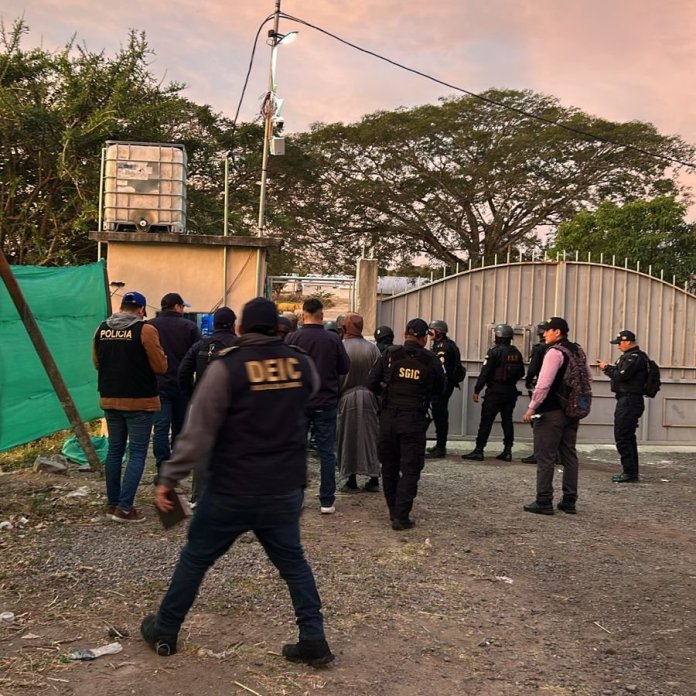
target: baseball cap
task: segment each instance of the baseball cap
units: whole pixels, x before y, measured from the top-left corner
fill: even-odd
[[[214,326],[226,327],[233,326],[236,320],[236,315],[233,310],[225,306],[216,310],[213,315],[213,322]]]
[[[144,295],[136,291],[131,291],[124,294],[122,298],[121,305],[123,307],[139,307],[146,308],[147,303],[146,299]]]
[[[275,334],[278,323],[278,313],[276,305],[268,299],[262,297],[258,297],[251,300],[245,304],[242,310],[241,326],[245,333],[251,332],[255,332],[267,334]]]
[[[162,297],[161,302],[161,308],[164,309],[178,305],[182,305],[185,307],[190,307],[191,305],[183,300],[182,296],[178,293],[167,293]]]
[[[635,342],[636,338],[635,334],[631,331],[627,330],[622,330],[616,337],[615,339],[609,341],[610,343],[616,345],[623,341]]]
[[[408,321],[406,328],[406,334],[416,337],[423,337],[429,335],[429,328],[427,323],[423,319],[419,318],[415,318]]]
[[[542,326],[544,331],[551,329],[558,330],[565,334],[569,334],[569,327],[567,322],[564,318],[560,317],[549,317],[540,327],[541,330]]]

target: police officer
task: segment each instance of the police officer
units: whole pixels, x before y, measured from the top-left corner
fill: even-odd
[[[378,455],[382,465],[383,487],[393,530],[400,531],[412,528],[416,524],[410,516],[424,462],[426,435],[428,424],[427,412],[433,396],[443,393],[445,385],[445,375],[442,365],[436,355],[425,348],[429,331],[427,323],[418,317],[409,321],[406,327],[403,346],[391,346],[374,365],[368,379],[367,387],[377,394],[384,394],[378,440]]]
[[[537,335],[539,340],[532,348],[530,353],[529,362],[525,378],[525,387],[530,398],[531,397],[539,375],[543,361],[544,355],[548,346],[545,342],[544,337],[544,323],[537,324]],[[527,463],[537,463],[536,455],[533,452],[531,455],[521,458],[520,462]]]
[[[447,452],[446,448],[448,432],[448,402],[455,388],[463,378],[460,352],[455,342],[447,336],[448,326],[444,320],[432,320],[429,326],[431,334],[431,349],[438,357],[444,368],[446,376],[446,384],[445,391],[440,395],[436,395],[432,401],[432,416],[436,431],[436,444],[426,450],[426,458],[441,458],[446,456]]]
[[[639,481],[639,465],[636,432],[640,418],[644,410],[644,388],[648,372],[648,358],[640,349],[637,343],[635,334],[629,330],[623,330],[610,343],[617,346],[622,353],[613,366],[600,359],[597,360],[599,367],[611,379],[611,390],[615,393],[616,403],[614,418],[614,434],[616,445],[621,461],[623,472],[612,477],[612,481],[617,483],[634,482]]]
[[[209,479],[189,528],[188,535],[168,590],[156,614],[148,615],[141,624],[141,636],[161,656],[176,653],[178,633],[208,569],[244,532],[253,531],[289,588],[299,630],[299,643],[284,645],[282,653],[289,661],[320,665],[334,660],[325,638],[321,605],[312,570],[305,558],[300,539],[299,521],[303,503],[306,474],[305,409],[309,397],[319,389],[319,377],[310,358],[300,349],[287,345],[277,335],[277,308],[271,301],[259,297],[247,303],[242,313],[239,344],[225,350],[206,370],[207,374],[194,393],[189,413],[171,458],[163,464],[156,492],[156,506],[164,512],[173,508],[170,498],[175,485],[195,467],[210,460]]]
[[[386,351],[386,349],[394,343],[394,333],[391,327],[384,325],[377,328],[374,334],[376,344],[382,354]]]
[[[520,393],[515,385],[524,375],[523,357],[518,349],[512,345],[513,329],[509,324],[497,324],[494,330],[494,345],[488,352],[482,366],[473,394],[473,401],[478,404],[480,392],[486,387],[481,414],[481,419],[474,449],[470,453],[462,455],[463,459],[480,461],[484,460],[484,451],[495,417],[500,413],[504,439],[504,450],[495,458],[504,461],[511,461],[514,432],[512,417],[517,398]]]

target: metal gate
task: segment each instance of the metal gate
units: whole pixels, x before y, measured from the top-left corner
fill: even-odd
[[[634,330],[641,347],[660,365],[663,385],[656,398],[647,400],[638,435],[639,441],[655,443],[696,444],[696,296],[661,278],[633,269],[602,263],[543,259],[530,261],[514,261],[468,269],[412,290],[381,299],[378,310],[378,322],[393,327],[398,337],[409,318],[419,316],[427,320],[444,319],[449,325],[449,335],[459,346],[467,371],[467,377],[460,392],[455,391],[450,403],[450,432],[452,436],[472,437],[477,433],[481,407],[471,402],[471,394],[484,357],[492,342],[492,328],[502,322],[512,325],[515,332],[514,342],[526,358],[536,337],[536,325],[549,316],[564,316],[570,325],[570,339],[583,345],[591,365],[597,357],[611,362],[618,357],[618,350],[608,342],[622,329]],[[613,442],[613,422],[614,400],[607,378],[595,367],[593,410],[580,427],[579,442]],[[516,438],[530,438],[531,432],[520,421],[529,401],[525,392],[518,400],[515,412]]]

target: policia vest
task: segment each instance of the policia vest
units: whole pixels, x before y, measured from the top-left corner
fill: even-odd
[[[125,328],[112,328],[105,321],[99,326],[94,339],[99,362],[98,381],[98,390],[101,398],[147,398],[157,396],[158,392],[156,377],[150,365],[141,339],[144,322],[138,321]]]
[[[435,363],[428,354],[421,350],[412,351],[403,346],[390,346],[383,356],[384,364],[384,381],[386,385],[386,395],[384,401],[384,408],[391,409],[418,411],[424,413],[428,410],[435,383],[434,366],[440,367],[439,362]]]

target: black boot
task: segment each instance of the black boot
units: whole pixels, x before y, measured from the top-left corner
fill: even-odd
[[[447,454],[446,446],[440,446],[436,445],[426,449],[425,459],[429,459],[444,458]]]
[[[532,454],[528,456],[523,458],[522,457],[520,461],[523,463],[536,464],[537,460],[535,454]]]
[[[508,462],[512,462],[512,453],[511,448],[505,447],[503,451],[498,455],[496,457],[497,460]]]
[[[282,653],[285,658],[292,662],[302,662],[314,666],[320,666],[325,665],[333,661],[334,656],[331,652],[326,639],[304,640],[300,639],[298,643],[294,644],[285,644],[282,649]]]
[[[461,458],[467,460],[483,461],[485,459],[483,450],[477,447],[470,452],[466,454],[461,455]]]

